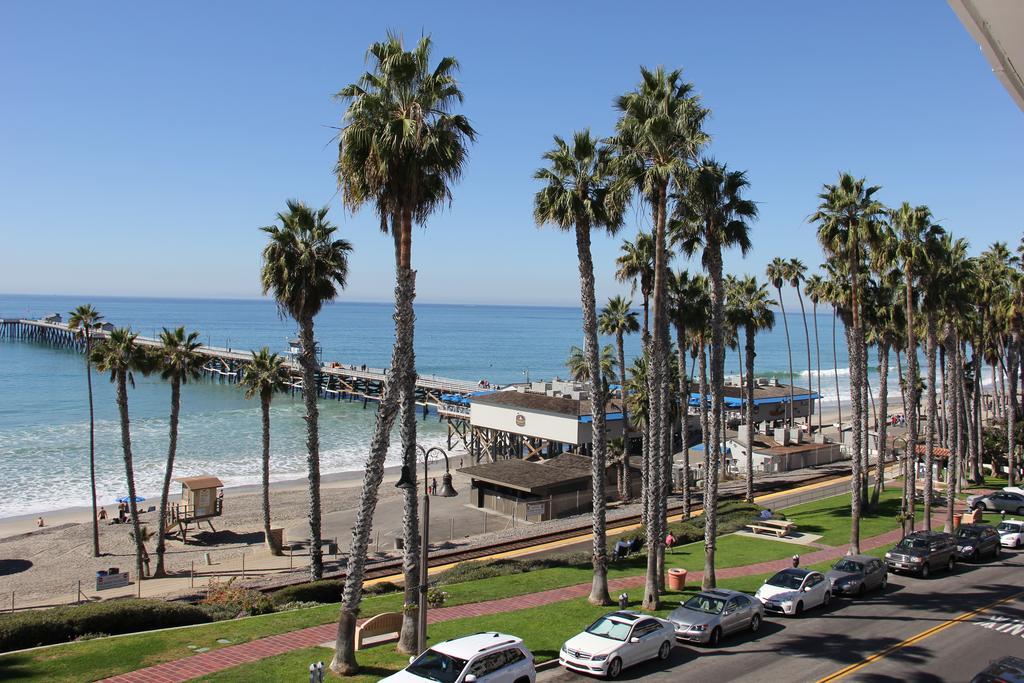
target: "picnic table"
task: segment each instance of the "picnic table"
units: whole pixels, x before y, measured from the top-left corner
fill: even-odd
[[[754,522],[746,525],[744,525],[754,533],[774,533],[779,539],[787,536],[798,528],[795,523],[787,520],[759,519]]]

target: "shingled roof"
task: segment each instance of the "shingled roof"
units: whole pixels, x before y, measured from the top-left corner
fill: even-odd
[[[461,468],[457,471],[479,480],[530,493],[537,493],[545,489],[562,484],[589,479],[591,475],[590,470],[590,459],[582,456],[564,454],[546,461],[534,462],[513,458]]]

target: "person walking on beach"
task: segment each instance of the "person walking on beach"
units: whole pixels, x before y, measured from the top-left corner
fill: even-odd
[[[101,522],[107,519],[107,513],[105,507],[101,507],[98,514],[98,518]]]
[[[44,527],[44,521],[42,516],[39,516],[37,520],[37,527]]]
[[[436,478],[432,478],[431,485],[431,492],[430,490],[431,495],[436,495],[437,491],[437,482]]]

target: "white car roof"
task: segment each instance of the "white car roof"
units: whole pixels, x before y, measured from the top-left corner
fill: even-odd
[[[1024,496],[1024,488],[1018,487],[1008,487],[1003,487],[1002,491],[1006,492],[1019,494]]]
[[[480,653],[501,647],[506,647],[522,644],[522,639],[514,636],[497,632],[482,632],[441,642],[433,646],[432,649],[447,655],[461,659],[468,660]]]

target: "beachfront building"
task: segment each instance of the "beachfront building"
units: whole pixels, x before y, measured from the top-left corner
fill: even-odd
[[[564,453],[542,460],[527,460],[516,458],[507,458],[462,468],[457,471],[470,477],[472,490],[471,499],[474,506],[518,520],[537,522],[587,512],[591,509],[592,496],[591,458],[575,454]],[[617,499],[618,464],[610,462],[605,473],[605,493],[608,500]],[[631,478],[633,498],[640,497],[641,473],[635,464],[630,464],[633,470]]]
[[[806,388],[793,386],[792,411],[790,409],[790,386],[779,383],[777,379],[757,378],[753,394],[753,416],[755,422],[775,423],[786,419],[792,414],[793,419],[802,419],[815,414],[816,403],[820,400],[820,395]],[[746,387],[741,385],[738,378],[729,378],[723,388],[723,399],[725,419],[731,423],[737,424],[745,420],[747,392]],[[701,396],[699,392],[690,393],[689,405],[691,414],[699,410]],[[710,403],[710,393],[704,399]]]
[[[829,464],[849,458],[840,444],[827,440],[820,434],[810,437],[799,428],[771,428],[762,423],[754,434],[752,461],[755,474],[772,474]],[[746,474],[747,429],[741,427],[737,433],[730,432],[723,443],[723,459],[726,472],[733,475]],[[688,448],[691,484],[703,482],[704,444],[698,443]],[[681,451],[674,456],[674,484],[677,488],[681,483],[685,467],[683,455]]]

